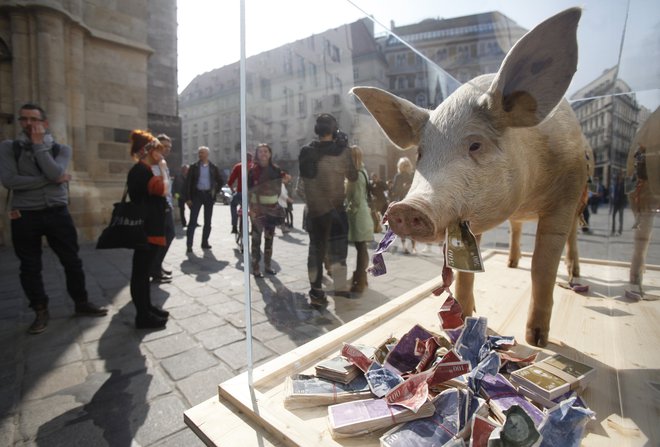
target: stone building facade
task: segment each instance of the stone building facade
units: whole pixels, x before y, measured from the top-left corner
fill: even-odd
[[[315,116],[322,112],[330,112],[338,118],[340,127],[349,134],[350,142],[361,147],[367,169],[385,178],[392,178],[398,158],[402,155],[384,136],[366,110],[347,93],[354,86],[376,86],[390,91],[423,107],[433,108],[462,83],[478,75],[497,71],[507,51],[527,31],[498,11],[450,19],[429,19],[416,24],[399,27],[392,25],[392,32],[415,48],[415,51],[392,35],[375,36],[373,21],[364,19],[326,31],[262,53],[247,59],[247,146],[249,150],[261,142],[268,142],[273,147],[275,159],[293,174],[297,174],[297,156],[301,146],[314,138],[313,127]],[[183,131],[183,160],[189,162],[196,160],[196,148],[200,145],[210,146],[214,162],[227,169],[239,160],[240,152],[239,65],[235,63],[198,76],[181,92],[180,101]],[[413,153],[403,153],[414,158]]]
[[[626,174],[626,168],[628,153],[640,121],[640,106],[630,88],[618,75],[617,69],[614,67],[606,70],[598,77],[571,96],[572,106],[581,125],[583,133],[593,150],[595,161],[595,170],[594,177],[607,188],[611,186],[618,173]]]
[[[24,102],[37,102],[48,112],[50,126],[56,140],[72,146],[74,154],[69,168],[73,178],[70,187],[70,207],[82,240],[93,240],[109,218],[113,203],[121,197],[126,175],[133,163],[128,154],[128,136],[133,128],[148,128],[155,132],[166,132],[175,138],[175,154],[180,135],[176,89],[176,0],[120,0],[109,2],[100,0],[32,1],[0,0],[0,139],[14,138],[20,128],[15,118],[18,109]],[[3,212],[1,244],[8,240],[7,221]]]

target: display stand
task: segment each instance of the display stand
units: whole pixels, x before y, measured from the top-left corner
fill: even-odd
[[[660,386],[660,302],[657,296],[660,289],[660,267],[648,265],[645,277],[645,289],[650,300],[634,301],[624,298],[628,284],[629,264],[581,259],[581,283],[591,286],[589,292],[581,294],[556,286],[548,353],[556,352],[597,368],[596,377],[582,394],[589,407],[596,412],[596,420],[590,422],[583,446],[641,446],[660,441],[659,407],[660,393],[654,385]],[[253,387],[249,387],[247,373],[241,374],[219,385],[218,395],[183,413],[185,422],[209,446],[257,445],[342,446],[379,446],[378,434],[333,440],[327,426],[327,409],[323,407],[288,410],[283,407],[285,377],[297,373],[313,373],[314,364],[336,355],[344,342],[377,345],[391,335],[399,337],[417,323],[435,332],[440,331],[437,313],[446,296],[435,297],[431,293],[442,281],[438,278],[422,285],[370,312],[253,370]],[[525,324],[531,289],[530,269],[531,257],[523,256],[517,269],[507,268],[508,253],[492,250],[483,254],[486,271],[478,274],[474,284],[477,315],[487,317],[489,330],[500,335],[514,335],[520,343],[524,343]],[[558,281],[565,280],[561,271],[565,268],[561,265]]]

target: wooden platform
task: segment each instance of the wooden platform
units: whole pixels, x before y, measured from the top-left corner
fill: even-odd
[[[624,298],[629,265],[621,263],[581,260],[582,283],[590,285],[590,291],[582,295],[556,286],[549,346],[544,351],[559,353],[597,367],[597,376],[582,395],[597,416],[590,424],[583,446],[633,446],[660,445],[660,267],[649,266],[645,275],[645,290],[651,300],[635,301]],[[417,323],[432,331],[439,331],[437,312],[446,296],[435,297],[429,293],[441,283],[439,278],[421,285],[396,299],[254,370],[250,387],[247,373],[239,375],[219,385],[218,394],[184,413],[184,421],[209,446],[289,445],[310,446],[379,446],[378,435],[332,440],[327,425],[326,407],[292,410],[283,408],[283,379],[290,374],[313,371],[313,366],[322,359],[335,355],[344,341],[376,345],[391,335],[401,336]],[[530,271],[531,257],[523,256],[518,269],[506,268],[507,254],[499,251],[484,252],[486,272],[476,274],[475,295],[478,315],[487,317],[489,329],[501,335],[514,335],[519,342],[524,342],[524,328],[531,289]],[[558,281],[567,279],[561,275],[565,266],[561,265]]]

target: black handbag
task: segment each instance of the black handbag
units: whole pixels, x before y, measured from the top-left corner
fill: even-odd
[[[122,248],[135,249],[147,246],[147,236],[144,227],[144,209],[140,204],[126,201],[127,193],[127,186],[120,202],[115,203],[110,222],[100,235],[95,249],[111,249]]]

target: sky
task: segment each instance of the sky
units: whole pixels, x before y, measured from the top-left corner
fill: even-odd
[[[572,6],[582,6],[583,13],[578,30],[579,54],[578,70],[568,91],[569,95],[620,61],[620,75],[638,94],[638,100],[654,110],[660,102],[660,3],[656,0],[588,0],[580,2],[564,0],[541,1],[517,0],[369,0],[327,0],[320,2],[305,0],[244,0],[246,22],[245,37],[246,56],[251,56],[359,19],[369,15],[376,20],[375,30],[377,34],[384,32],[393,19],[397,26],[415,23],[427,18],[449,18],[496,10],[528,29],[554,14]],[[178,0],[178,92],[182,91],[196,76],[240,60],[240,0]]]

